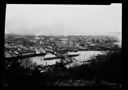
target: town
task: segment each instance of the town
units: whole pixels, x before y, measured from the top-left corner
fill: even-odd
[[[62,53],[70,51],[71,52],[76,51],[87,50],[89,51],[94,50],[98,51],[102,50],[115,50],[119,48],[121,46],[118,40],[115,38],[111,36],[90,36],[92,35],[86,36],[40,36],[42,35],[38,36],[31,35],[27,36],[23,35],[25,36],[19,35],[13,35],[9,34],[11,35],[5,35],[5,57],[14,57],[26,54],[33,53],[37,54],[42,53],[46,53],[44,52],[50,51]]]

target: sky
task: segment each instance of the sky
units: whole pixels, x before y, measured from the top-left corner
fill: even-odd
[[[7,4],[6,7],[5,29],[5,33],[27,34],[42,35],[80,35],[95,34],[93,35],[102,34],[111,34],[117,32],[122,32],[122,4],[118,3],[119,4],[114,3],[110,5],[65,5],[61,4],[63,5],[41,4]]]

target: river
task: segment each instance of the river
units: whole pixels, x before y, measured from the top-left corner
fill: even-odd
[[[79,61],[85,61],[89,60],[93,57],[97,56],[98,55],[102,55],[107,53],[107,51],[80,51],[76,52],[68,52],[68,54],[79,54],[79,56],[76,56],[75,59]],[[38,65],[43,65],[44,66],[49,65],[53,65],[57,62],[60,62],[60,59],[46,60],[44,60],[44,58],[51,57],[57,57],[55,55],[48,53],[50,54],[44,55],[46,56],[41,56],[31,57],[30,59],[32,62],[37,64]]]

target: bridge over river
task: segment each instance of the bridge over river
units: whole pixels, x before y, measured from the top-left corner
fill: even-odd
[[[5,57],[5,60],[15,60],[27,58],[32,57],[40,56],[44,56],[48,53],[50,53],[54,54],[56,57],[48,57],[43,59],[46,60],[50,60],[55,59],[66,58],[70,57],[68,58],[72,57],[79,56],[79,54],[68,54],[66,55],[55,52],[51,51],[49,51],[46,53],[37,53],[39,54],[33,53],[28,53],[20,55],[18,55],[14,57]]]

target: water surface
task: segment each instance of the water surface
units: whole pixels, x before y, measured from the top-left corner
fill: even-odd
[[[96,55],[101,55],[106,54],[107,51],[80,51],[76,52],[68,52],[68,54],[79,54],[79,56],[75,57],[76,60],[81,61],[86,61],[92,58],[93,57],[98,56]],[[60,59],[46,60],[44,60],[44,58],[51,57],[56,57],[56,56],[52,54],[48,54],[44,56],[31,57],[30,60],[32,60],[32,62],[37,64],[38,65],[45,65],[43,66],[48,65],[53,65],[57,62],[60,62]]]

